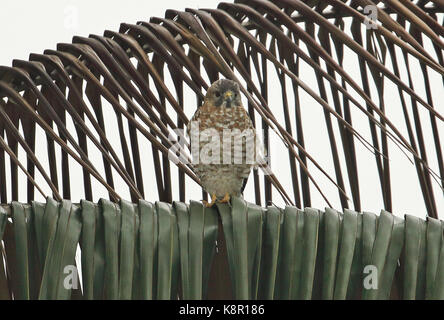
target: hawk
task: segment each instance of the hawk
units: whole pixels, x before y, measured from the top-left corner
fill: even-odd
[[[256,155],[256,132],[248,113],[242,105],[239,86],[236,82],[226,79],[222,79],[213,83],[206,93],[203,105],[199,107],[187,126],[187,132],[190,139],[194,171],[200,179],[202,186],[211,196],[211,203],[204,201],[206,207],[211,207],[218,200],[222,203],[230,202],[230,196],[237,196],[241,195],[245,179],[249,176],[252,167],[257,166]]]

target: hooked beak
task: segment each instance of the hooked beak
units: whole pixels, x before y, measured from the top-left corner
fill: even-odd
[[[227,91],[226,91],[224,95],[224,99],[227,103],[231,103],[232,102],[234,98],[234,94],[233,91],[229,90]]]

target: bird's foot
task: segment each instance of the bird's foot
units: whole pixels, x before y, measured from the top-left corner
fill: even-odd
[[[226,193],[224,197],[218,202],[223,203],[229,203],[230,199],[230,197],[229,193]]]
[[[202,201],[205,207],[209,208],[213,206],[215,203],[217,199],[216,195],[214,193],[211,197],[211,201],[209,204],[207,201],[203,200]]]

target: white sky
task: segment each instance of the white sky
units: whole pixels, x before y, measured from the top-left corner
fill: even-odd
[[[163,17],[166,9],[170,8],[181,10],[187,7],[198,8],[215,8],[219,2],[215,0],[183,0],[143,1],[137,0],[115,1],[70,1],[62,0],[56,1],[42,0],[33,2],[21,0],[3,0],[0,5],[0,65],[11,65],[12,59],[27,59],[30,52],[41,53],[46,49],[54,49],[57,43],[70,42],[73,35],[103,34],[106,29],[117,31],[121,22],[134,23],[140,20],[148,21],[151,16]],[[409,214],[425,217],[425,209],[414,166],[408,162],[405,156],[390,142],[391,171],[394,214],[398,215]],[[304,133],[307,149],[333,178],[334,172],[322,108],[306,94],[301,92]],[[374,158],[359,142],[356,141],[362,205],[363,211],[379,212],[382,207],[381,193]],[[288,153],[277,139],[272,145],[272,168],[291,196],[288,162]],[[388,115],[407,137],[397,90],[393,84],[386,80],[385,101]],[[144,176],[147,200],[153,201],[158,200],[150,156],[151,148],[147,141],[141,155],[148,159],[144,168]],[[430,166],[437,172],[437,166],[428,115],[421,106],[420,111],[429,154]],[[310,165],[314,176],[330,197],[335,208],[340,209],[340,204],[335,187]],[[444,114],[441,79],[433,72],[429,72],[432,83],[435,107],[440,113]],[[283,121],[280,86],[271,86],[269,101],[278,120]],[[367,118],[357,111],[353,111],[354,126],[370,141],[370,136]],[[361,84],[356,62],[356,56],[346,52],[345,61],[345,68],[353,77],[357,83]],[[83,197],[81,171],[77,165],[72,164],[71,176],[80,178],[70,180],[79,186],[79,194],[73,194],[73,201]],[[300,75],[302,81],[315,86],[316,80],[311,68],[302,63]],[[193,181],[187,180],[187,197],[200,200],[201,192]],[[189,101],[185,111],[190,118],[195,110],[195,97],[189,91],[185,98]],[[444,204],[443,194],[434,182],[435,199],[440,212],[443,212]],[[326,204],[312,186],[312,206],[322,209]],[[246,189],[246,200],[254,202],[252,178]],[[98,152],[91,151],[91,160],[102,171],[101,160]],[[422,80],[415,82],[415,88],[420,96],[425,98]],[[108,133],[116,148],[119,144],[118,135],[116,131]],[[105,189],[95,184],[94,191],[96,195],[106,197]],[[422,75],[418,65],[413,63],[411,71],[422,79]],[[442,144],[444,144],[444,124],[438,120]],[[46,156],[45,147],[38,151],[43,163]],[[278,194],[274,193],[273,198],[277,205],[283,205]],[[274,76],[274,67],[270,65],[269,71],[271,82]],[[109,113],[109,122],[114,121],[114,113]],[[22,188],[23,202],[26,198],[26,189]],[[336,121],[334,121],[335,131],[340,142]],[[178,198],[177,188],[173,188],[174,198]],[[173,180],[177,171],[172,165]],[[372,87],[372,97],[376,97],[376,91]],[[123,189],[121,194],[128,195],[127,189]],[[401,68],[404,82],[406,72]],[[46,143],[46,138],[42,135],[42,143]],[[294,110],[289,116],[294,120]],[[342,160],[343,172],[347,171]],[[410,100],[406,95],[406,102],[410,104]],[[26,160],[22,151],[21,159]],[[343,180],[348,184],[346,175]]]

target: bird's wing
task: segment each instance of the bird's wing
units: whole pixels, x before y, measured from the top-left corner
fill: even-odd
[[[189,121],[186,127],[186,130],[189,137],[191,137],[190,134],[191,127],[191,123],[194,121],[197,121],[198,118],[200,113],[201,108],[199,107],[196,111],[192,117]]]
[[[263,171],[265,175],[272,174],[272,172],[270,167],[268,163],[267,152],[266,148],[256,131],[255,131],[254,140],[255,138],[254,144],[255,148],[254,155],[255,156],[253,166],[252,166],[255,171],[259,168]],[[246,177],[243,182],[243,184],[241,190],[241,194],[243,194],[243,192],[246,186],[248,179],[248,177]],[[250,121],[249,125],[252,129],[256,130],[255,129],[250,119]]]

